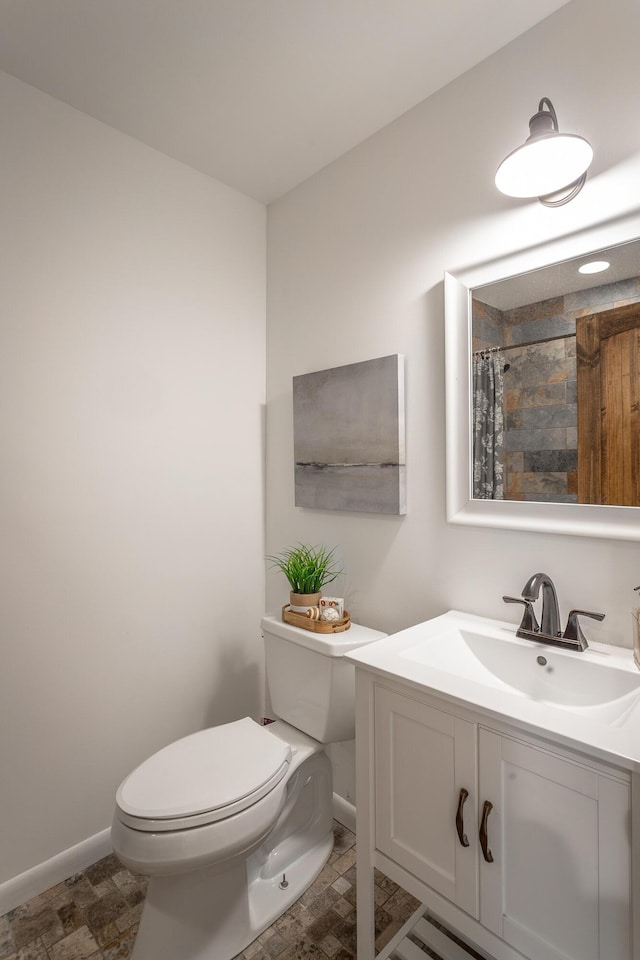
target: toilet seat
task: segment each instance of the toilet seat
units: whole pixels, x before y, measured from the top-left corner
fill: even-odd
[[[155,832],[175,831],[213,823],[233,815],[256,803],[273,790],[288,771],[292,747],[249,718],[244,719],[201,731],[186,737],[164,748],[144,762],[125,779],[117,791],[116,799],[118,819],[126,825],[140,831]]]

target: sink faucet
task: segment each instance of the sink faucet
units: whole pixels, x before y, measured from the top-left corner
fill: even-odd
[[[532,602],[538,599],[540,590],[542,586],[542,609],[540,631],[547,636],[556,637],[560,635],[560,619],[558,603],[555,587],[550,577],[544,573],[536,573],[529,578],[522,591],[523,598]]]
[[[581,652],[587,648],[588,644],[580,627],[578,615],[586,616],[601,621],[605,618],[603,614],[580,610],[571,610],[564,633],[560,629],[560,617],[556,589],[551,579],[546,573],[537,573],[531,576],[523,588],[521,598],[503,596],[504,602],[524,604],[522,621],[515,635],[520,637],[576,650]],[[538,624],[533,608],[533,602],[539,598],[540,588],[542,588],[542,603],[541,624]]]

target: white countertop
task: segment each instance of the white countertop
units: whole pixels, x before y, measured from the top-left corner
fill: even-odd
[[[450,610],[449,613],[409,628],[347,654],[356,667],[412,686],[495,719],[631,771],[640,772],[640,672],[633,661],[632,650],[593,642],[584,653],[516,638],[516,625]],[[611,704],[561,706],[532,698],[503,682],[488,683],[489,673],[480,665],[477,677],[456,673],[456,658],[461,659],[453,644],[447,660],[447,641],[456,630],[473,632],[520,647],[518,657],[525,656],[534,662],[542,654],[550,663],[549,672],[556,666],[566,678],[574,666],[577,676],[582,672],[593,672],[592,668],[628,672],[630,676],[621,678],[634,688],[636,678],[638,693],[632,692],[612,702],[615,719],[611,720]],[[421,647],[429,644],[429,662],[420,662]]]

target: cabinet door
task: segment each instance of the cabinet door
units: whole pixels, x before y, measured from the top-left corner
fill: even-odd
[[[478,917],[477,841],[475,826],[477,818],[476,791],[477,776],[476,759],[476,725],[459,719],[448,713],[380,687],[376,687],[375,714],[376,845],[379,850],[473,916]],[[461,832],[466,845],[461,842],[455,820],[459,809],[463,822]]]
[[[487,848],[493,863],[480,854],[480,917],[482,924],[527,956],[542,960],[630,960],[630,784],[533,746],[481,729],[479,741],[479,804],[481,821],[486,800],[494,805],[487,817]]]

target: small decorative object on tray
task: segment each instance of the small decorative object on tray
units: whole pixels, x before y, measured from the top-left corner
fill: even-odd
[[[283,621],[290,624],[312,632],[328,634],[342,632],[348,630],[351,625],[350,614],[345,610],[341,618],[333,620],[313,619],[308,614],[304,614],[291,610],[290,605],[285,605],[282,609],[282,617]]]
[[[331,597],[321,597],[319,601],[320,619],[324,621],[337,621],[342,619],[344,614],[344,602],[343,598]]]

